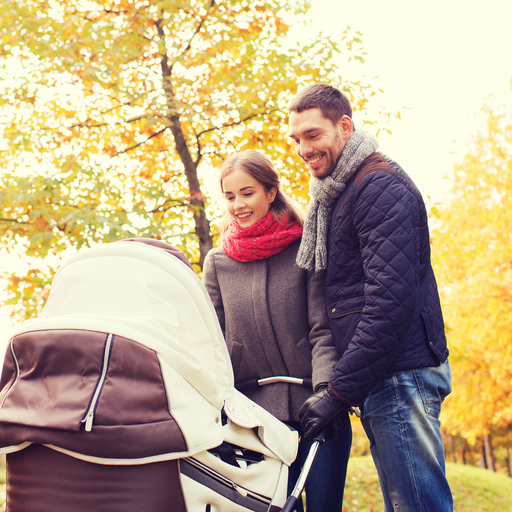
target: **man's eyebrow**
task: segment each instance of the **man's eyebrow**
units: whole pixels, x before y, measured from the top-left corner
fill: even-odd
[[[320,127],[312,127],[308,129],[303,131],[302,133],[303,135],[307,135],[313,132],[322,130],[322,128]],[[297,137],[294,133],[290,133],[289,132],[288,137],[292,138],[296,138]]]

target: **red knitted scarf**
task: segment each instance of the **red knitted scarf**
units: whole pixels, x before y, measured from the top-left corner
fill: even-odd
[[[284,227],[276,221],[270,210],[267,215],[252,225],[246,228],[242,227],[232,218],[227,229],[223,235],[221,243],[224,251],[227,255],[236,260],[242,262],[248,262],[261,259],[265,259],[280,252],[302,236],[302,226],[296,221]]]

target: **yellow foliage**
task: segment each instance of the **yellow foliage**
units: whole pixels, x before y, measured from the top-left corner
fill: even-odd
[[[294,13],[305,13],[309,7],[308,0],[289,3],[285,0],[232,0],[214,3],[210,0],[148,2],[143,0],[59,1],[6,0],[0,19],[1,59],[14,62],[28,60],[14,80],[2,85],[2,104],[10,108],[0,129],[5,138],[0,157],[0,197],[0,243],[14,244],[29,255],[42,258],[71,247],[78,248],[131,236],[160,237],[180,248],[198,268],[215,241],[214,220],[220,216],[199,177],[235,151],[254,149],[265,151],[282,174],[287,189],[304,205],[308,200],[308,176],[299,160],[288,157],[292,152],[287,140],[286,106],[299,86],[319,81],[337,84],[342,74],[334,57],[341,53],[338,42],[319,35],[290,49],[283,39]],[[27,276],[27,284],[9,299],[21,303],[31,314],[42,303],[46,282],[24,293],[37,276]],[[356,109],[362,110],[374,91],[372,78],[346,84]],[[345,31],[342,36],[348,58],[361,51],[357,35]]]
[[[512,422],[512,157],[512,117],[494,113],[485,106],[488,119],[486,132],[475,136],[469,152],[454,170],[454,182],[450,202],[436,206],[434,212],[439,221],[439,226],[433,233],[432,251],[436,264],[436,273],[441,293],[452,367],[454,391],[447,400],[443,415],[446,426],[452,433],[461,434],[473,443],[478,437],[494,428],[508,427]]]

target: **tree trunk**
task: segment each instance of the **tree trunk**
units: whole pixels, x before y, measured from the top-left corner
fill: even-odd
[[[507,447],[507,457],[506,455],[507,472],[509,477],[512,477],[512,469],[510,452],[510,448],[508,447]]]
[[[487,469],[487,463],[485,455],[485,450],[484,439],[482,438],[481,448],[480,450],[479,467],[485,469]]]
[[[185,140],[178,113],[169,117],[170,124],[176,145],[176,148],[184,167],[190,193],[190,203],[192,208],[195,225],[195,230],[199,241],[200,255],[199,264],[202,269],[205,257],[209,250],[213,249],[213,244],[210,232],[210,223],[206,216],[205,205],[197,173],[197,165],[192,159]]]
[[[453,435],[449,435],[448,439],[449,443],[451,458],[452,462],[454,463],[458,462],[456,460],[455,439]]]
[[[486,463],[486,467],[491,471],[495,472],[495,463],[492,445],[492,438],[490,433],[488,434],[484,434],[483,439],[484,452]]]
[[[197,171],[200,156],[194,161],[192,157],[184,135],[179,115],[179,111],[177,107],[171,79],[172,75],[172,65],[169,65],[167,55],[165,52],[165,45],[162,45],[162,52],[161,65],[163,85],[166,94],[167,110],[167,118],[169,122],[169,127],[173,135],[178,155],[183,164],[190,194],[190,203],[195,224],[195,231],[199,241],[200,257],[198,264],[202,268],[206,254],[213,248],[212,238],[210,234],[210,223],[206,216],[205,205],[199,182]],[[157,28],[162,42],[165,41],[165,35],[162,29],[161,24],[157,23]]]

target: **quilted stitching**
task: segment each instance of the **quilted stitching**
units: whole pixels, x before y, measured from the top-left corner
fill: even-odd
[[[410,179],[396,163],[380,155],[374,156],[370,165],[376,165],[376,172],[368,172],[364,162],[358,177],[353,178],[333,209],[331,223],[326,294],[332,330],[338,350],[343,354],[333,374],[332,386],[352,404],[360,404],[383,375],[396,371],[438,364],[439,360],[445,360],[448,354],[437,288],[430,261],[430,250],[427,215],[421,195]],[[336,317],[336,303],[361,295],[364,306],[363,311]]]

